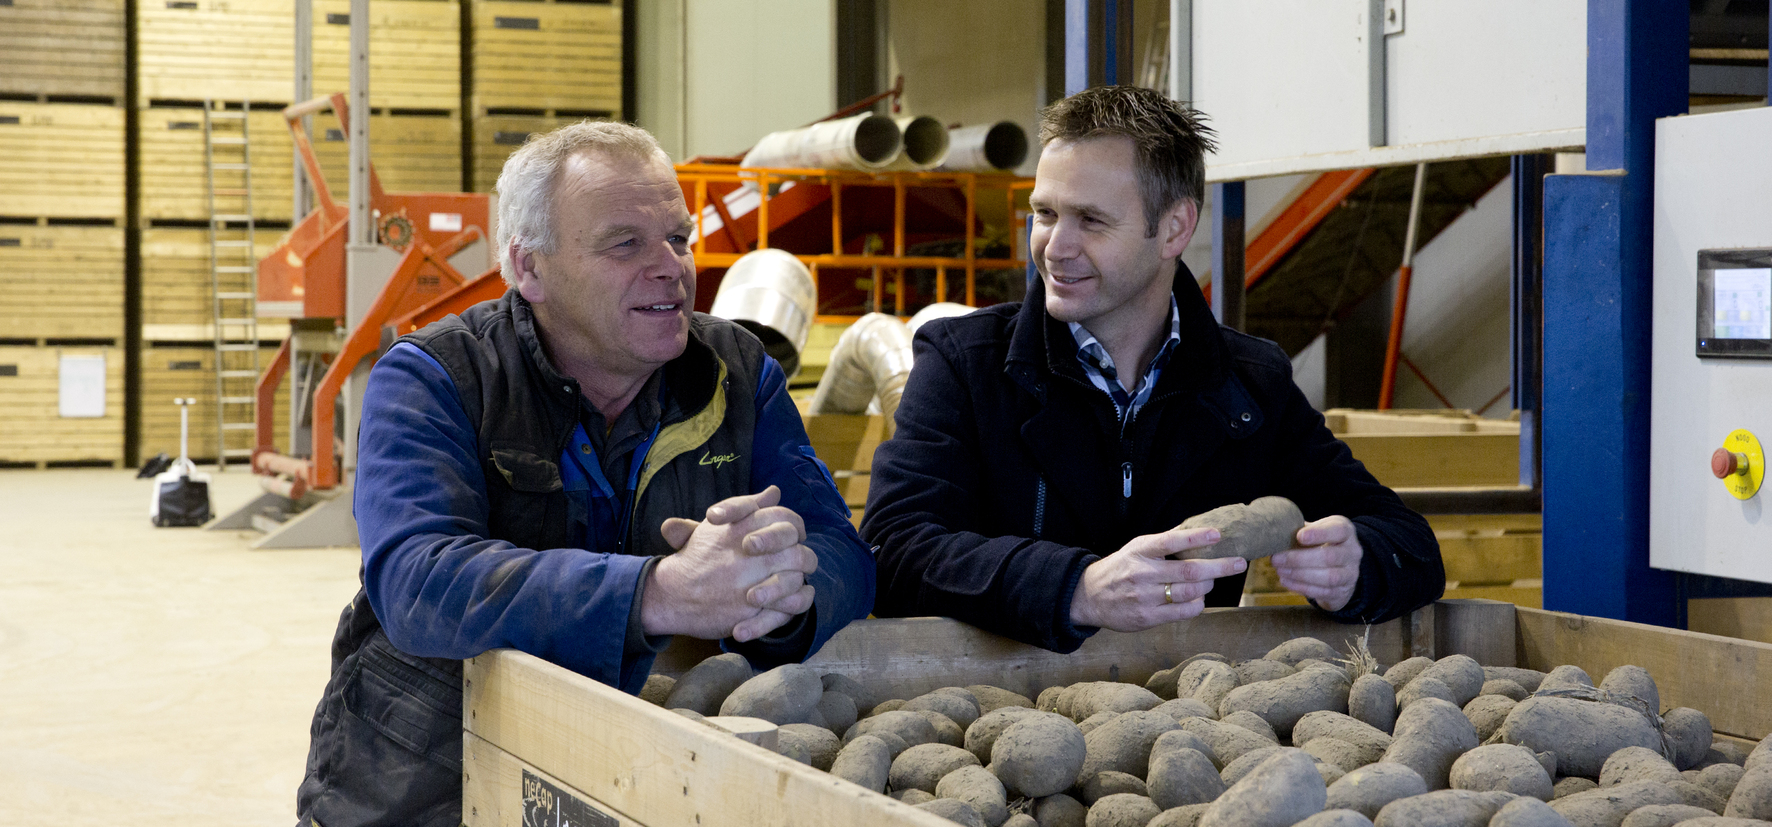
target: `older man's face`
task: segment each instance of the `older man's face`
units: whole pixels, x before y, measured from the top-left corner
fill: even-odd
[[[591,360],[604,371],[627,376],[644,376],[681,354],[685,348],[695,292],[695,271],[688,239],[694,226],[672,168],[662,154],[640,161],[583,152],[567,160],[557,185],[553,206],[558,245],[553,255],[534,255],[534,264],[545,294],[537,310],[551,349],[570,351],[570,358]]]

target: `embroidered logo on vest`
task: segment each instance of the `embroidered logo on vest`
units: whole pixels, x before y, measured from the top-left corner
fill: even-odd
[[[714,465],[716,469],[723,464],[736,460],[738,455],[736,453],[710,456],[709,452],[704,452],[703,456],[699,459],[698,464],[702,466]]]

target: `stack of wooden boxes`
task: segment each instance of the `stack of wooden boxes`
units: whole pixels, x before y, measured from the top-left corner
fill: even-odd
[[[0,466],[117,465],[124,460],[123,394],[125,157],[125,0],[13,0],[0,6],[0,160],[0,320]]]
[[[471,21],[468,52],[472,144],[471,189],[490,192],[508,155],[530,135],[584,119],[622,119],[622,5],[620,0],[597,2],[525,2],[521,0],[469,0]]]

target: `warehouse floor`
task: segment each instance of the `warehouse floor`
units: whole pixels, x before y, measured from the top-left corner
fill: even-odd
[[[292,825],[295,791],[303,772],[308,723],[327,677],[330,640],[339,612],[357,588],[357,550],[252,551],[250,533],[152,528],[146,517],[150,485],[121,470],[0,471],[0,825]],[[259,493],[249,473],[234,470],[213,476],[212,502],[223,513]]]

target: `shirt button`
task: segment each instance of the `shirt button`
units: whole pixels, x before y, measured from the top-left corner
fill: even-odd
[[[592,447],[588,444],[581,444],[580,447],[581,453],[589,455],[592,451]]]

